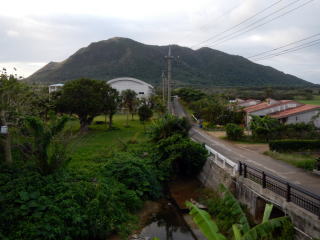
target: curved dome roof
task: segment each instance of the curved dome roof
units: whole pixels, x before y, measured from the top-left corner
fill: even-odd
[[[135,82],[140,84],[150,86],[148,87],[153,88],[153,86],[141,80],[135,78],[127,77],[119,77],[121,78],[117,78],[109,80],[107,83],[110,84],[120,81],[130,81]]]

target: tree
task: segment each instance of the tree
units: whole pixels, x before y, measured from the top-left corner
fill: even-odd
[[[13,160],[12,161],[11,131],[11,127],[14,127],[18,125],[23,115],[28,113],[27,104],[28,97],[30,92],[27,86],[20,82],[12,75],[1,74],[0,77],[0,126],[8,126],[8,132],[1,137],[3,145],[5,161],[8,165],[12,164]]]
[[[70,81],[65,84],[62,89],[61,94],[57,101],[57,106],[58,110],[62,112],[71,114],[75,114],[79,117],[81,129],[82,131],[86,130],[96,116],[100,114],[103,110],[103,92],[105,89],[106,82],[102,81],[83,78],[76,80]]]
[[[143,123],[144,129],[145,131],[145,122],[149,120],[152,117],[153,113],[150,107],[145,103],[144,103],[139,107],[138,112],[139,118],[142,123]]]
[[[26,118],[26,125],[28,130],[28,134],[33,140],[30,147],[31,151],[27,154],[36,161],[41,173],[45,175],[49,174],[53,172],[57,169],[61,167],[68,159],[66,155],[64,145],[60,143],[57,138],[58,134],[62,131],[68,119],[65,115],[61,118],[57,118],[52,115],[51,120],[47,122],[35,117],[30,117]]]
[[[236,124],[232,123],[229,123],[225,126],[227,137],[232,140],[238,140],[242,138],[244,134],[244,128]]]
[[[118,108],[119,107],[121,102],[121,98],[118,91],[108,85],[106,85],[105,89],[103,92],[103,112],[107,115],[109,116],[109,129],[113,128],[112,127],[112,123],[113,115],[117,112]]]
[[[121,95],[122,95],[122,103],[124,108],[126,108],[127,117],[126,126],[129,126],[128,122],[129,114],[129,113],[133,114],[137,103],[137,96],[136,92],[130,89],[126,89],[128,90],[124,90]]]

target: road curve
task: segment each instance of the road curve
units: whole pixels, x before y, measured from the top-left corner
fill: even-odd
[[[280,177],[290,182],[300,186],[311,192],[316,194],[320,194],[320,176],[317,175],[299,168],[297,168],[284,162],[276,160],[272,158],[256,152],[243,148],[234,145],[228,142],[212,136],[208,134],[204,131],[200,129],[194,124],[189,133],[190,137],[199,142],[204,143],[231,160],[235,162],[241,161],[251,165],[264,171]],[[182,106],[179,102],[176,96],[173,101],[173,111],[175,115],[182,117],[186,117],[191,118],[187,115]]]

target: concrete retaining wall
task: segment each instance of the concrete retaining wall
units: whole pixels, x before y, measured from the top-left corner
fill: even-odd
[[[208,159],[205,164],[202,171],[199,175],[199,179],[205,186],[214,190],[218,190],[219,185],[223,184],[231,190],[239,201],[247,206],[248,209],[253,218],[256,222],[260,222],[263,214],[264,206],[267,203],[273,203],[275,211],[278,209],[280,215],[281,210],[282,213],[289,216],[297,230],[296,239],[307,240],[314,238],[320,238],[320,221],[317,216],[309,212],[290,202],[288,202],[283,198],[269,190],[250,180],[240,176],[232,177],[228,169],[224,169]]]

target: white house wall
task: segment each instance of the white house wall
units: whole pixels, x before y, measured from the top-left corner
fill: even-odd
[[[295,115],[289,116],[286,123],[289,124],[300,123],[304,122],[305,123],[309,123],[313,120],[311,119],[318,114],[319,114],[320,110],[313,110],[315,111],[310,111],[302,113]],[[313,122],[317,128],[320,128],[320,117],[318,116]]]

